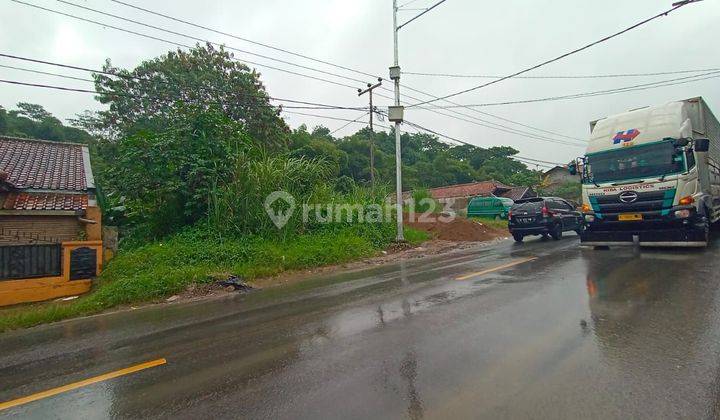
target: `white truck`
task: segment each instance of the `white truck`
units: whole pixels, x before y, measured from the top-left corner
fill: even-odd
[[[583,214],[586,224],[581,240],[582,244],[601,247],[617,245],[704,247],[708,245],[710,225],[720,219],[720,125],[702,98],[698,97],[657,106],[638,109],[590,122],[591,134],[586,154],[570,165],[570,173],[581,173],[582,179]]]

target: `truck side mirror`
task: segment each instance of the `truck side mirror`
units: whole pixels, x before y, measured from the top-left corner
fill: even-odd
[[[577,175],[577,164],[573,162],[568,165],[568,170],[571,175]]]
[[[706,138],[702,138],[700,139],[696,139],[694,142],[694,150],[697,152],[708,152],[709,148],[710,140]]]
[[[685,138],[679,138],[681,139],[677,139],[674,141],[674,145],[677,147],[684,147],[688,145],[690,143],[689,139]]]

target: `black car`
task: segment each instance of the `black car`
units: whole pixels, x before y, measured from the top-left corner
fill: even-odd
[[[574,231],[580,234],[584,228],[584,220],[581,212],[577,211],[576,207],[566,200],[554,197],[538,197],[516,201],[509,211],[508,218],[509,231],[517,242],[522,242],[525,236],[534,235],[550,236],[556,240],[560,239],[564,231]]]

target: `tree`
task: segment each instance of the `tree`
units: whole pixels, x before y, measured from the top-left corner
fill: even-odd
[[[8,123],[7,119],[8,119],[6,110],[1,106],[0,107],[0,134],[8,132],[7,131]]]
[[[303,157],[311,159],[320,159],[331,165],[333,175],[337,175],[347,170],[348,157],[346,152],[340,150],[331,137],[327,128],[320,126],[316,127],[311,134],[307,131],[307,127],[303,124],[290,134],[289,139],[290,157]]]
[[[0,106],[0,134],[24,138],[33,138],[54,141],[66,141],[84,143],[90,143],[93,139],[91,135],[83,130],[73,127],[64,125],[61,121],[45,110],[43,106],[24,102],[17,103],[17,108],[8,112]]]
[[[548,187],[541,187],[540,192],[544,195],[550,195],[559,197],[577,202],[582,201],[582,187],[580,182],[567,182],[562,184]]]
[[[43,106],[37,104],[33,104],[24,102],[17,103],[18,110],[16,111],[17,115],[21,115],[26,117],[36,122],[41,122],[47,120],[51,120],[60,124],[60,121],[58,120],[51,114],[45,110]]]
[[[244,131],[242,124],[231,120],[220,111],[181,106],[167,117],[168,126],[161,132],[141,131],[109,143],[103,154],[113,164],[105,166],[99,177],[111,205],[123,204],[127,209],[126,213],[129,223],[142,227],[148,237],[160,237],[186,225],[192,224],[206,216],[211,191],[224,183],[231,175],[241,151],[250,147],[251,140]]]
[[[264,86],[260,80],[260,74],[234,59],[232,54],[208,44],[204,46],[198,45],[188,51],[176,50],[154,59],[143,62],[132,71],[114,67],[108,59],[103,67],[103,71],[118,76],[113,78],[104,74],[94,74],[98,100],[110,108],[105,111],[100,111],[93,124],[97,130],[109,132],[114,139],[146,131],[162,131],[172,119],[179,115],[178,110],[184,106],[192,106],[202,110],[217,110],[229,119],[244,126],[247,133],[260,144],[269,147],[284,145],[288,129],[276,108],[271,105]]]

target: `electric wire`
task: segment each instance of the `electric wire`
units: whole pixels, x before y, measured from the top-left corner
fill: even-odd
[[[99,26],[112,29],[165,43],[178,47],[192,49],[193,47],[189,45],[147,34],[101,22],[91,19],[78,16],[26,2],[21,0],[10,0],[13,2],[67,17]],[[290,70],[272,66],[267,64],[259,63],[244,59],[232,57],[234,61],[251,64],[268,69],[270,69],[306,78],[356,90],[356,86],[349,85],[347,84],[297,72]]]
[[[720,70],[720,67],[712,68],[658,72],[636,73],[603,74],[595,75],[556,75],[534,76],[517,76],[513,79],[595,79],[618,78],[647,77],[666,75],[684,74],[693,73],[699,73]],[[411,75],[435,77],[462,78],[472,78],[499,79],[504,76],[492,75],[473,75],[463,74],[439,73],[407,72],[403,71],[402,74]]]
[[[478,90],[539,68],[558,61],[588,49],[592,47],[610,40],[655,20],[668,15],[678,9],[690,4],[697,2],[699,0],[686,0],[681,2],[674,4],[672,8],[632,25],[622,30],[609,35],[591,43],[575,49],[540,63],[508,75],[477,86],[466,89],[430,100],[410,105],[409,107],[413,107],[426,104],[453,97],[470,92]]]
[[[13,59],[75,70],[105,75],[107,76],[135,80],[143,82],[155,82],[152,80],[129,74],[117,73],[77,66],[19,56],[4,53],[0,53],[0,57]],[[230,92],[218,89],[212,89],[211,92],[224,93],[229,93],[250,98],[265,99],[265,98],[276,101],[308,105],[318,107],[318,109],[338,109],[361,110],[367,107],[351,107],[332,105],[306,101],[268,96],[247,94],[238,92]],[[35,70],[18,68],[11,66],[2,66],[23,71],[49,75],[66,78],[90,82],[94,82],[94,80],[78,78],[71,76]],[[158,80],[156,81],[168,85],[173,85],[165,80]],[[102,94],[100,91],[95,93]]]
[[[689,83],[716,78],[720,77],[720,70],[697,75],[671,79],[610,89],[573,94],[521,100],[482,103],[478,104],[467,104],[448,106],[436,106],[428,108],[430,109],[450,109],[458,107],[465,108],[482,107],[543,102],[583,98],[588,97],[601,96],[627,92],[647,90],[657,88]]]
[[[354,81],[362,84],[366,84],[366,80],[357,79],[311,67],[264,55],[226,45],[172,30],[121,16],[78,4],[65,0],[55,0],[61,3],[74,7],[93,12],[102,15],[156,30],[196,41],[205,43],[220,47],[224,47],[230,50],[242,53],[293,66],[307,70],[313,71],[332,76]]]
[[[161,17],[218,34],[251,43],[313,61],[356,73],[368,76],[377,77],[369,73],[354,69],[324,60],[318,59],[267,44],[262,43],[215,29],[186,20],[181,19],[119,0],[110,0],[113,2],[157,16]],[[579,139],[572,137],[542,129],[533,126],[490,114],[481,112],[477,110],[472,110],[475,112],[528,128],[554,135],[575,140]],[[408,86],[401,85],[407,89],[433,97],[434,96]],[[483,120],[478,118],[478,120],[488,124],[497,124],[490,121]],[[421,99],[406,95],[409,99],[419,100]],[[477,118],[472,116],[460,114],[468,118]],[[392,92],[392,90],[385,87],[380,88]],[[384,82],[389,80],[381,77],[380,77]],[[500,125],[500,127],[511,128]],[[355,81],[358,79],[350,79]]]

